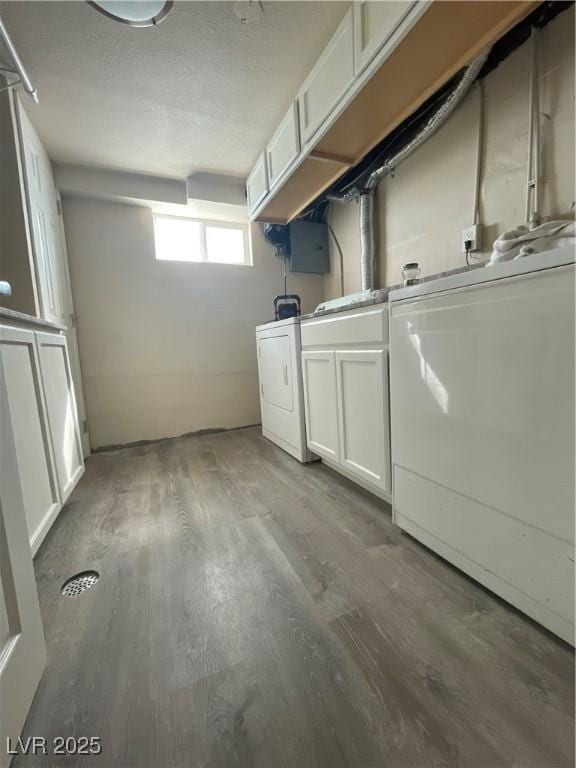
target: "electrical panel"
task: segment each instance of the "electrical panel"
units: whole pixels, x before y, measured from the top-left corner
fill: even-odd
[[[317,273],[321,274],[330,272],[330,260],[328,242],[328,231],[326,223],[313,223],[301,221],[295,221],[290,224],[290,247],[289,270],[292,272]]]
[[[326,223],[315,223],[296,220],[289,225],[275,224],[267,224],[263,225],[264,238],[274,246],[278,254],[287,257],[290,272],[312,273],[321,274],[330,272],[330,262],[328,242],[328,229]]]

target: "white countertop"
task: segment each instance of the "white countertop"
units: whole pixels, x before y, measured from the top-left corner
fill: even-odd
[[[33,316],[14,310],[4,307],[0,307],[0,322],[7,321],[21,325],[31,325],[45,328],[56,331],[66,331],[66,326],[57,323]]]

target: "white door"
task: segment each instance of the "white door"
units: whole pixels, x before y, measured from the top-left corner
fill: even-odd
[[[268,180],[266,154],[262,152],[256,163],[247,180],[246,187],[248,208],[250,213],[256,209],[266,196],[269,188]]]
[[[339,461],[338,420],[336,402],[336,379],[335,352],[302,352],[302,368],[307,439],[307,445],[314,453],[334,461]]]
[[[4,377],[3,363],[0,357],[0,610],[0,765],[9,765],[8,740],[13,744],[20,734],[46,663],[46,651],[27,529],[14,440],[9,412],[6,383]]]
[[[45,397],[57,475],[62,503],[66,501],[84,471],[83,459],[74,392],[65,336],[48,333],[35,333],[36,338],[44,393]]]
[[[279,335],[281,336],[263,338],[259,339],[259,374],[262,398],[264,402],[290,412],[294,409],[294,397],[292,375],[292,353],[289,335]]]
[[[5,418],[10,419],[10,424],[13,432],[27,526],[32,554],[36,553],[60,508],[60,501],[42,387],[34,333],[30,330],[0,326],[0,354],[3,366],[8,408]]]
[[[298,96],[301,133],[303,143],[308,142],[344,96],[354,79],[354,54],[352,8],[346,14],[329,43],[305,81]]]
[[[386,350],[370,351],[356,351],[336,352],[339,427],[340,437],[340,464],[349,471],[385,491],[390,491],[390,467],[387,368],[387,354]]]
[[[393,35],[414,4],[414,0],[388,0],[384,2],[380,0],[361,0],[354,3],[354,21],[356,74],[358,74],[365,68],[375,55]]]
[[[42,315],[45,319],[66,325],[69,321],[65,297],[65,276],[63,268],[56,193],[50,160],[25,111],[19,106],[18,111],[27,195],[32,232],[32,242],[37,274]]]
[[[300,149],[300,141],[297,102],[294,102],[280,124],[267,147],[266,151],[268,171],[269,187],[273,189],[285,171],[298,156]]]

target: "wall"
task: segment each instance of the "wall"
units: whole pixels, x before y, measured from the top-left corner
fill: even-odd
[[[29,236],[28,217],[25,199],[23,173],[20,160],[13,96],[12,92],[6,91],[0,94],[0,280],[8,281],[12,288],[12,296],[0,295],[0,306],[32,315],[40,314],[32,256],[32,247]],[[4,81],[0,77],[0,86]]]
[[[465,265],[461,244],[462,229],[473,223],[475,177],[477,165],[480,87],[476,84],[456,112],[438,132],[399,167],[394,178],[387,178],[379,185],[377,200],[377,253],[378,283],[380,287],[401,282],[401,266],[408,261],[418,261],[425,276]],[[525,209],[530,61],[530,45],[525,43],[483,80],[485,114],[482,147],[480,213],[483,226],[483,261],[489,257],[492,243],[499,233],[524,223]],[[544,179],[541,213],[546,216],[573,216],[575,174],[574,66],[574,11],[573,7],[559,15],[541,32],[541,111],[547,116],[542,118],[542,164]],[[333,205],[331,224],[344,250],[344,290],[346,294],[360,289],[358,227],[358,205]],[[332,272],[324,278],[326,299],[340,295],[339,255],[331,243]]]
[[[271,318],[273,296],[282,292],[281,264],[261,235],[259,225],[252,226],[253,267],[155,261],[151,210],[143,207],[65,196],[63,209],[74,297],[89,428],[93,447],[173,436],[205,428],[236,427],[260,422],[255,336],[255,325]],[[288,289],[302,295],[304,311],[312,310],[323,298],[323,277],[314,275],[289,275]]]

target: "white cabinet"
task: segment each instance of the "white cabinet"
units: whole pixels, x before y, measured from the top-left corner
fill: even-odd
[[[346,469],[360,478],[379,487],[383,491],[390,492],[390,459],[389,434],[387,354],[385,350],[370,351],[366,350],[335,352],[336,359],[340,448],[340,462]]]
[[[22,106],[15,100],[19,127],[19,148],[23,170],[23,181],[30,225],[30,236],[35,272],[35,283],[40,305],[40,313],[43,319],[65,326],[71,360],[77,405],[83,425],[83,455],[89,454],[89,438],[86,425],[86,417],[75,323],[73,302],[62,216],[62,210],[60,196],[55,186],[51,162],[35,130]]]
[[[247,180],[247,200],[249,212],[254,211],[263,200],[267,194],[269,189],[268,182],[267,166],[266,157],[266,153],[262,153],[258,159],[252,171]]]
[[[37,346],[48,420],[61,499],[64,504],[84,470],[81,442],[76,407],[75,398],[65,337],[52,333],[36,333]]]
[[[298,96],[301,132],[303,143],[308,142],[345,95],[354,79],[354,56],[353,13],[351,8],[346,14],[331,40],[304,83]]]
[[[335,461],[339,461],[339,448],[336,375],[335,356],[333,352],[318,351],[302,352],[302,365],[307,438],[309,448],[315,453],[321,456]]]
[[[7,397],[7,412],[2,414],[3,425],[10,423],[13,432],[25,514],[31,549],[34,555],[61,507],[49,430],[47,426],[45,405],[34,332],[28,329],[0,326],[0,355]]]
[[[354,33],[355,67],[357,76],[366,67],[378,52],[386,43],[390,42],[408,14],[417,3],[412,0],[390,0],[386,2],[379,0],[362,0],[354,3]]]
[[[298,118],[298,105],[294,102],[277,129],[268,146],[266,152],[269,187],[272,190],[285,171],[298,156],[300,151],[300,140]]]
[[[391,493],[388,387],[388,307],[379,305],[320,317],[302,322],[302,365],[308,446],[331,466],[388,501]]]
[[[32,242],[42,314],[43,318],[64,325],[69,325],[69,317],[67,297],[67,278],[63,258],[56,193],[50,160],[24,109],[20,107],[18,111],[21,136],[21,149],[23,160],[27,200],[31,226]]]

